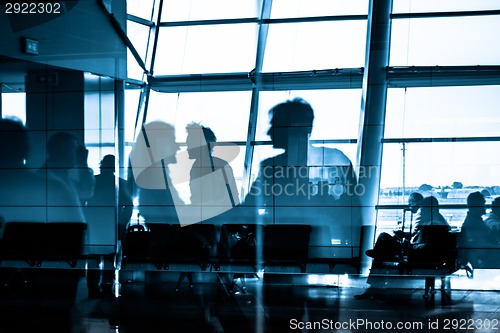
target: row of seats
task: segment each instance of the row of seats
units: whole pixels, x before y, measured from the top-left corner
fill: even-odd
[[[44,261],[66,261],[72,267],[76,266],[78,260],[81,259],[87,226],[85,223],[60,222],[44,223],[46,222],[10,222],[5,225],[2,238],[0,241],[0,261],[11,260],[23,261],[32,267],[40,267]]]
[[[148,224],[148,226],[134,225],[130,227],[123,245],[121,267],[123,268],[132,263],[152,263],[159,269],[168,269],[172,263],[186,263],[199,265],[202,270],[206,269],[209,265],[218,271],[222,265],[246,265],[255,266],[260,263],[265,266],[272,265],[292,265],[300,268],[300,272],[305,272],[305,266],[308,258],[309,238],[312,229],[310,225],[289,224],[285,225],[227,224],[217,227],[212,224],[195,224],[183,227],[178,225],[162,224]],[[257,255],[260,248],[263,255]]]

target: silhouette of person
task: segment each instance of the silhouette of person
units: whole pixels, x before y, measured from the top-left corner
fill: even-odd
[[[439,201],[434,196],[424,197],[421,203],[420,218],[414,232],[410,247],[409,260],[416,261],[445,260],[450,256],[450,252],[455,245],[452,244],[448,234],[451,228],[447,221],[442,215],[439,210]]]
[[[30,150],[29,133],[22,123],[14,119],[0,119],[0,219],[6,223],[15,222],[35,222],[39,223],[56,222],[85,222],[84,216],[80,204],[76,198],[60,180],[37,175],[24,164],[28,159]],[[48,294],[46,286],[59,284],[55,294],[52,290],[50,297],[53,305],[54,300],[58,300],[58,304],[63,304],[64,308],[58,307],[58,320],[51,322],[50,330],[64,332],[71,328],[71,314],[68,310],[74,302],[78,285],[81,278],[79,270],[58,270],[43,268],[27,269],[17,267],[11,268],[7,265],[2,272],[2,285],[5,289],[1,295],[8,294],[11,299],[22,298],[22,313],[31,313],[35,315],[27,321],[35,321],[40,329],[40,319],[44,319],[40,313],[47,314],[47,303],[38,301],[38,297],[45,298]],[[5,325],[2,319],[2,331],[18,331],[18,326]],[[4,319],[9,315],[11,306],[2,310]],[[14,287],[28,284],[29,289]],[[14,304],[12,308],[16,310],[21,308]],[[1,228],[2,239],[5,228]],[[31,301],[26,298],[28,291]],[[39,235],[41,240],[44,235]]]
[[[28,158],[30,146],[28,131],[21,122],[13,119],[0,119],[0,163],[0,215],[6,223],[12,221],[39,222],[86,222],[78,200],[60,180],[41,176],[26,167],[25,162]]]
[[[259,172],[244,200],[244,206],[247,210],[253,208],[253,219],[263,219],[263,223],[293,223],[318,224],[319,220],[323,224],[314,226],[311,236],[311,245],[332,244],[332,238],[337,239],[340,244],[350,246],[359,242],[360,226],[361,219],[357,191],[357,179],[351,162],[343,152],[337,149],[313,146],[309,139],[313,128],[314,112],[310,104],[299,97],[274,106],[269,112],[271,119],[268,133],[274,148],[283,149],[284,152],[261,162]],[[315,185],[325,194],[327,183],[329,191],[335,198],[335,204],[319,207],[313,192]]]
[[[415,262],[429,260],[446,260],[450,255],[453,244],[448,241],[452,238],[447,237],[450,227],[446,220],[439,212],[439,202],[433,195],[422,199],[418,208],[418,201],[415,201],[410,209],[418,215],[418,227],[416,231],[412,233],[412,237],[408,253],[408,261]],[[387,281],[384,276],[378,276],[372,273],[374,266],[384,261],[401,261],[402,246],[401,242],[387,233],[381,233],[377,239],[373,250],[367,250],[366,254],[374,259],[370,273],[366,282],[371,286],[363,293],[354,296],[359,299],[376,297],[386,285]],[[416,199],[418,200],[420,196],[416,195]]]
[[[136,140],[130,156],[130,165],[132,172],[132,180],[137,190],[139,214],[148,222],[179,223],[179,218],[177,213],[185,204],[172,184],[171,174],[168,166],[177,162],[176,154],[179,148],[175,138],[175,130],[172,125],[159,121],[155,121],[143,125],[143,127]]]
[[[421,206],[424,198],[419,192],[413,192],[408,199],[408,208],[411,214],[411,221],[413,221],[413,215],[415,215],[414,230],[416,231],[412,231],[410,226],[410,232],[406,234],[403,230],[399,231],[396,231],[394,236],[391,235],[385,232],[380,233],[375,243],[374,248],[366,251],[366,255],[378,260],[388,260],[395,259],[399,260],[403,250],[404,240],[410,239],[411,237],[416,235],[421,226],[419,226],[421,221]]]
[[[132,215],[133,205],[131,194],[129,193],[126,180],[122,178],[118,178],[118,186],[116,186],[115,167],[115,156],[110,154],[105,156],[100,163],[100,174],[95,176],[95,182],[94,195],[88,200],[85,209],[88,225],[88,235],[89,253],[101,256],[114,254],[117,240],[123,240],[125,236],[128,223]],[[111,293],[113,282],[114,270],[98,265],[89,265],[87,273],[87,284],[90,298],[97,297],[106,292]]]
[[[73,194],[80,202],[83,207],[87,200],[93,195],[94,187],[94,179],[93,170],[89,168],[87,163],[88,154],[88,150],[78,142],[77,138],[71,134],[66,132],[57,132],[50,137],[47,143],[47,158],[43,166],[39,169],[38,174],[46,173],[46,176],[57,179],[64,183]]]
[[[239,204],[239,199],[238,192],[231,166],[224,160],[213,155],[213,150],[217,139],[213,131],[209,128],[193,122],[186,126],[187,134],[187,145],[189,158],[194,160],[190,173],[190,188],[191,194],[190,199],[192,208],[198,210],[200,215],[199,221],[201,221],[217,216],[226,211]]]
[[[482,193],[476,191],[469,194],[467,198],[467,205],[468,209],[466,217],[462,225],[459,240],[459,247],[461,250],[461,257],[470,263],[474,268],[483,267],[494,260],[499,261],[490,255],[488,249],[493,248],[498,248],[499,244],[494,235],[483,220],[482,216],[486,213],[485,203],[485,199]]]
[[[113,208],[113,217],[114,215],[114,207],[118,204],[118,238],[121,239],[124,234],[127,225],[132,215],[133,205],[132,195],[130,194],[128,185],[126,180],[120,177],[118,179],[118,186],[116,186],[115,165],[115,156],[111,154],[104,156],[100,163],[100,174],[95,176],[95,183],[94,194],[87,202],[87,207],[109,207]],[[118,194],[118,201],[116,201],[116,194]]]
[[[496,237],[497,241],[500,241],[500,197],[496,197],[492,202],[491,207],[491,211],[488,215],[485,221],[486,224],[490,229]]]

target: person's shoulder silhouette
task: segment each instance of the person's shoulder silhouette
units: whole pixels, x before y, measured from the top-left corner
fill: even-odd
[[[190,202],[192,210],[198,210],[199,220],[204,220],[218,216],[236,206],[239,202],[238,192],[233,172],[231,167],[227,161],[214,155],[214,150],[217,140],[215,134],[211,128],[202,125],[198,123],[192,122],[186,126],[187,136],[187,149],[189,158],[193,160],[193,164],[190,171],[190,180],[189,185],[191,194],[190,198]]]

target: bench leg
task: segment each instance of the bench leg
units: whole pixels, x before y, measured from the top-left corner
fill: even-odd
[[[441,303],[444,305],[449,305],[451,302],[451,281],[450,277],[443,276],[442,278],[441,276]]]
[[[433,298],[435,293],[435,278],[433,277],[426,277],[425,280],[425,289],[423,297],[427,299],[429,298]]]

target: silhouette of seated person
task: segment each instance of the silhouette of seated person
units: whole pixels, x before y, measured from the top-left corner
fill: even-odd
[[[318,251],[307,253],[310,258],[328,258],[331,254],[331,247],[337,246],[347,258],[352,254],[346,248],[359,244],[361,227],[361,219],[359,199],[356,194],[357,179],[351,162],[343,152],[337,149],[313,145],[310,139],[313,127],[314,112],[310,104],[299,97],[279,104],[270,109],[270,127],[267,133],[271,140],[273,148],[283,150],[281,154],[262,160],[257,177],[251,186],[242,206],[246,210],[241,214],[251,223],[264,224],[303,224],[312,226],[309,241],[309,249],[313,248]],[[256,232],[256,238],[262,237]]]
[[[27,167],[26,162],[29,158],[30,143],[28,131],[22,123],[14,119],[0,119],[0,164],[0,215],[6,223],[11,221],[28,222],[86,222],[78,200],[60,180],[41,176]]]
[[[93,170],[87,165],[88,151],[84,146],[79,143],[76,137],[69,133],[65,132],[57,132],[50,137],[47,143],[47,158],[43,166],[38,170],[38,174],[53,178],[63,182],[78,200],[83,207],[87,200],[93,195],[94,187],[94,179]]]
[[[416,221],[414,234],[411,240],[408,257],[409,261],[425,261],[430,262],[441,261],[445,262],[452,258],[454,249],[456,245],[450,233],[451,228],[446,219],[441,214],[439,210],[439,202],[435,197],[431,196],[423,199],[421,203],[420,216],[419,221]]]
[[[405,232],[402,230],[395,231],[395,235],[390,235],[389,233],[383,232],[377,237],[374,248],[366,251],[366,255],[377,260],[400,260],[404,250],[405,242],[415,236],[420,224],[421,216],[421,205],[424,198],[420,193],[416,192],[410,194],[408,201],[408,208],[410,212],[411,219],[410,224],[410,232]],[[415,214],[415,222],[413,222],[413,217]],[[412,224],[414,224],[414,229],[412,228]]]
[[[491,207],[491,211],[488,215],[485,221],[486,224],[490,229],[495,236],[498,242],[499,240],[500,242],[500,197],[496,197],[492,202]]]
[[[499,244],[496,238],[484,221],[482,216],[486,213],[484,196],[479,192],[471,192],[467,198],[467,205],[468,209],[466,217],[462,225],[459,240],[460,256],[462,260],[467,261],[471,264],[473,268],[477,268],[486,267],[492,264],[498,265],[499,260],[488,250],[494,248],[498,248]]]
[[[115,156],[110,154],[103,157],[100,163],[100,174],[95,176],[95,181],[94,194],[87,202],[87,207],[105,207],[111,209],[108,211],[112,214],[106,214],[107,221],[101,219],[103,223],[116,223],[118,220],[118,239],[122,239],[126,231],[126,227],[132,215],[133,209],[133,203],[132,196],[129,191],[128,182],[124,179],[118,176],[118,186],[116,185],[115,166]],[[115,218],[115,206],[118,206],[117,215],[118,219]],[[95,212],[102,212],[102,210],[95,210]],[[118,202],[117,200],[118,193]]]
[[[420,206],[416,213],[415,229],[412,233],[408,255],[410,260],[419,260],[429,259],[428,255],[438,255],[441,250],[445,252],[445,248],[441,248],[444,235],[448,233],[451,228],[445,218],[439,213],[439,202],[435,197],[431,196],[422,199]],[[367,255],[375,259],[375,261],[400,260],[403,253],[402,243],[399,237],[394,237],[386,233],[381,233],[378,238],[373,249],[365,251]]]
[[[138,135],[130,156],[130,166],[132,173],[131,180],[137,192],[139,213],[144,219],[146,223],[151,222],[156,222],[174,224],[179,223],[179,218],[176,211],[186,204],[180,197],[172,182],[169,166],[177,162],[176,154],[179,150],[179,146],[176,142],[175,135],[175,130],[172,125],[159,121],[156,121],[144,124],[142,130]]]
[[[187,136],[187,150],[189,158],[194,161],[190,171],[190,207],[198,216],[197,221],[203,221],[218,216],[239,204],[239,198],[236,184],[232,169],[228,162],[218,157],[214,156],[214,147],[217,140],[213,131],[209,128],[193,122],[186,126]]]
[[[453,238],[449,235],[450,227],[446,220],[439,212],[439,202],[434,196],[424,197],[421,202],[419,210],[416,214],[420,213],[419,221],[417,230],[413,234],[408,251],[408,262],[412,263],[441,261],[446,262],[453,254],[452,252],[454,247]],[[366,282],[371,286],[364,293],[354,296],[359,299],[377,297],[386,286],[389,283],[385,277],[373,273],[374,266],[385,261],[401,261],[402,247],[402,243],[386,233],[382,233],[377,239],[373,250],[368,250],[366,254],[374,259],[370,273]]]

